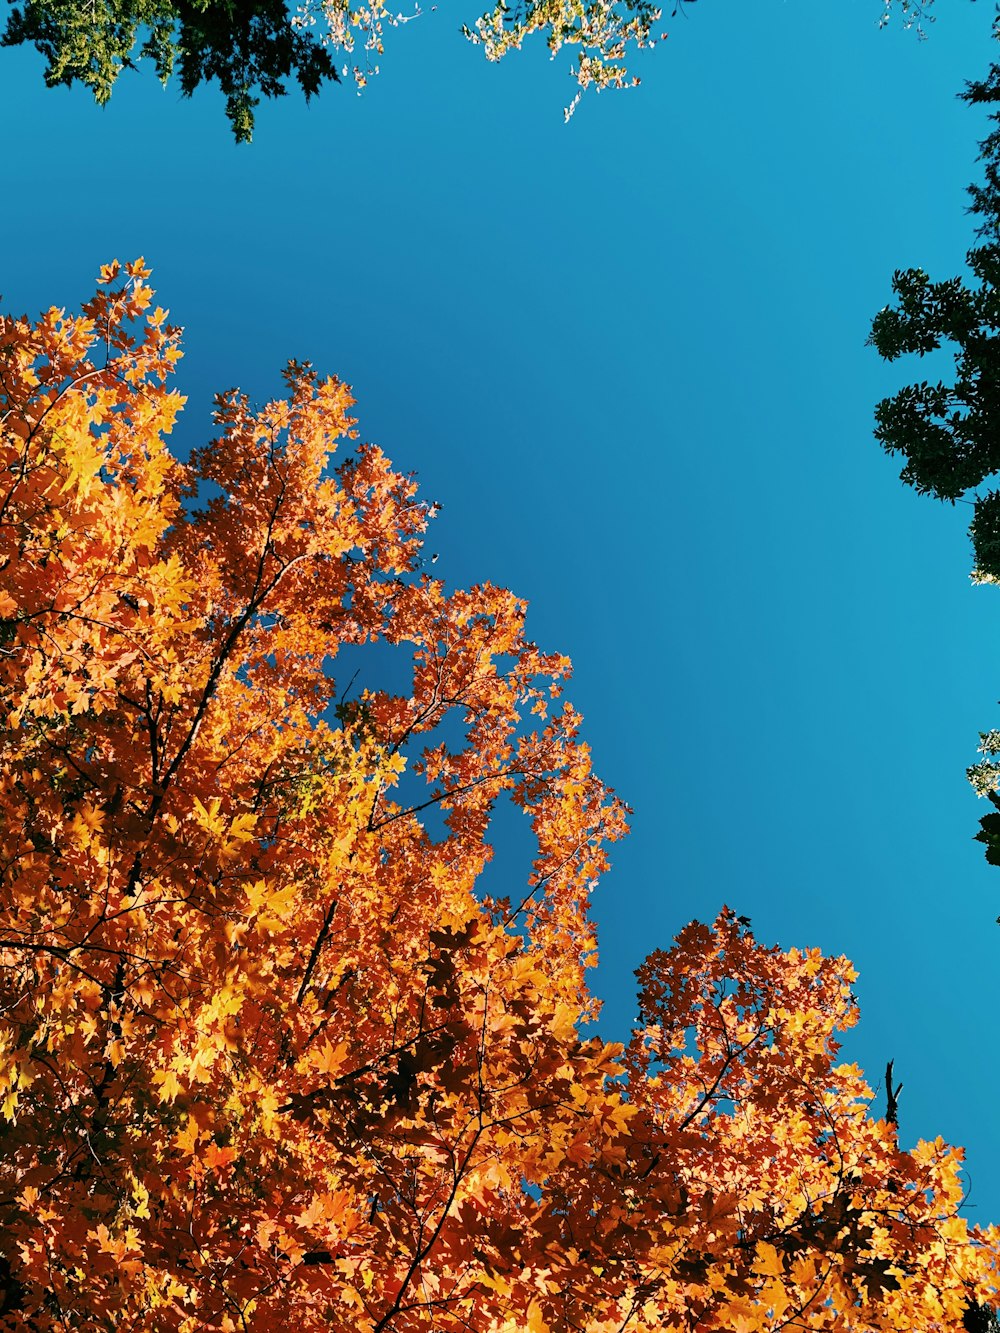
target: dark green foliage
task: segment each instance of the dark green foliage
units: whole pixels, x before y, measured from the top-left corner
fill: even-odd
[[[158,76],[165,84],[176,67],[182,92],[189,97],[200,84],[215,79],[226,97],[226,112],[238,142],[252,139],[255,109],[262,97],[285,95],[287,79],[294,77],[308,100],[325,81],[337,81],[338,74],[330,53],[307,30],[294,27],[285,0],[85,0],[28,0],[22,7],[13,9],[1,44],[32,43],[47,60],[46,81],[50,86],[81,81],[91,88],[98,103],[106,103],[121,69],[134,67],[132,56],[138,44],[138,57],[152,59]]]
[[[877,405],[875,434],[887,452],[905,456],[901,478],[921,492],[955,503],[1000,470],[1000,199],[1000,127],[981,143],[986,183],[971,187],[972,211],[980,217],[979,236],[987,241],[966,255],[971,275],[933,283],[921,269],[902,270],[893,276],[894,303],[876,315],[869,340],[888,361],[913,352],[921,357],[946,345],[955,352],[954,380],[911,384]],[[971,530],[979,577],[1000,580],[1000,496],[994,492],[976,498]],[[970,103],[1000,103],[1000,67],[994,65],[984,81],[970,85],[962,96]],[[1000,111],[991,117],[1000,126]]]
[[[966,1333],[1000,1333],[1000,1322],[995,1311],[988,1305],[972,1302],[966,1308],[963,1315],[963,1327]]]
[[[981,144],[981,159],[984,163],[984,184],[969,186],[969,192],[973,200],[971,211],[982,219],[979,229],[979,235],[1000,239],[1000,113],[993,113],[991,117],[996,127]],[[966,101],[973,105],[1000,103],[1000,65],[993,64],[985,80],[969,84],[963,96]]]
[[[989,863],[995,865],[1000,865],[1000,813],[990,813],[980,819],[980,831],[974,839],[986,845],[986,858]],[[1000,798],[994,799],[996,793],[988,793],[989,799],[996,805],[1000,806]]]
[[[1000,493],[994,490],[977,497],[970,532],[979,568],[984,571],[994,571],[1000,569]]]
[[[284,80],[293,74],[307,100],[318,92],[324,80],[338,81],[338,75],[329,52],[305,30],[292,28],[287,5],[280,0],[260,0],[256,3],[245,3],[241,0],[218,0],[212,3],[182,0],[176,6],[181,28],[178,44],[180,83],[184,94],[190,96],[201,82],[216,78],[227,99],[227,113],[238,141],[249,141],[253,134],[253,108],[260,102],[255,90],[269,98],[285,94]]]
[[[170,75],[175,47],[171,36],[174,23],[173,6],[166,0],[93,0],[81,4],[74,0],[46,0],[42,4],[28,0],[23,9],[14,7],[2,40],[4,46],[32,42],[49,63],[44,76],[48,85],[69,84],[78,79],[91,88],[98,103],[106,103],[122,67],[132,67],[131,54],[136,44],[140,28],[146,28],[149,34],[139,54],[154,58],[158,76],[165,81]]]

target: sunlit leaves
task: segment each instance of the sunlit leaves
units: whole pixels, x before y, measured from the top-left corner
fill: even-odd
[[[939,1142],[900,1152],[894,1125],[875,1119],[860,1071],[837,1063],[837,1033],[856,1019],[849,965],[808,950],[764,949],[732,913],[689,928],[640,970],[640,1025],[626,1051],[587,1035],[596,1004],[585,983],[596,947],[588,903],[627,812],[593,773],[578,714],[560,697],[570,664],[525,638],[525,604],[502,588],[449,589],[423,568],[420,540],[434,510],[373,446],[355,447],[347,388],[291,364],[285,398],[255,408],[238,392],[219,398],[216,440],[181,466],[165,441],[180,401],[166,386],[180,349],[140,265],[109,266],[83,315],[0,322],[0,558],[6,595],[0,650],[0,1077],[0,1329],[274,1330],[429,1333],[651,1329],[954,1329],[968,1297],[991,1299],[994,1237],[962,1222],[958,1156]],[[498,801],[524,813],[535,843],[527,875],[500,867],[489,896],[480,887]],[[372,643],[406,658],[406,685],[388,689],[340,664]]]
[[[33,44],[46,61],[45,80],[51,86],[79,81],[91,89],[98,103],[106,103],[119,76],[137,60],[151,60],[156,76],[166,85],[176,75],[183,95],[190,96],[204,83],[216,81],[225,98],[226,114],[237,142],[251,141],[259,101],[284,95],[293,79],[307,100],[328,84],[350,76],[360,92],[378,72],[389,30],[425,17],[418,2],[398,11],[385,0],[364,0],[353,8],[348,0],[306,0],[292,7],[281,0],[90,0],[83,7],[74,0],[24,0],[13,10],[2,39],[4,45]],[[456,15],[468,40],[482,48],[487,60],[498,61],[538,34],[554,56],[566,47],[576,50],[571,72],[578,87],[564,114],[568,120],[586,89],[629,88],[639,83],[634,69],[636,53],[654,47],[667,33],[657,30],[662,11],[652,0],[528,0],[513,6],[501,0],[469,24],[468,13]],[[915,26],[922,35],[931,0],[884,0],[883,25],[898,11],[905,26]],[[670,17],[694,0],[675,0]]]

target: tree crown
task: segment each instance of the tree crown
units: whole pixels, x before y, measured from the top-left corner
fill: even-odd
[[[626,1050],[586,1033],[597,1007],[585,979],[596,948],[588,901],[627,811],[593,773],[578,714],[560,697],[569,664],[525,638],[523,601],[488,584],[450,593],[421,566],[421,538],[433,510],[372,445],[334,452],[355,436],[348,389],[296,363],[286,369],[287,397],[256,409],[237,391],[217,399],[217,439],[181,464],[165,443],[183,400],[169,386],[180,344],[139,263],[109,266],[81,314],[0,320],[0,568],[0,1258],[0,1327],[12,1330],[332,1329],[501,1333],[676,1329],[956,1330],[969,1303],[992,1298],[997,1235],[961,1220],[960,1155],[938,1140],[901,1151],[894,1118],[875,1119],[860,1070],[837,1062],[839,1033],[856,1019],[847,960],[761,946],[732,911],[690,927],[640,969],[640,1023]],[[529,820],[537,847],[529,877],[500,894],[482,890],[494,804],[505,798]],[[338,680],[338,657],[380,643],[410,656],[410,682],[398,695]]]

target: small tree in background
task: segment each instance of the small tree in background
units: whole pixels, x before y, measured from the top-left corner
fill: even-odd
[[[974,579],[990,582],[1000,580],[1000,492],[976,493],[976,488],[1000,471],[1000,194],[1000,131],[997,127],[981,144],[985,183],[970,187],[971,211],[978,219],[978,236],[985,242],[966,254],[971,276],[933,282],[921,268],[898,271],[893,278],[894,304],[884,308],[874,319],[869,342],[890,362],[913,352],[920,357],[946,347],[954,350],[955,372],[953,381],[917,381],[878,403],[876,410],[876,437],[888,453],[905,458],[901,479],[919,491],[952,503],[971,495],[974,511],[970,529],[975,555]],[[986,79],[969,85],[961,97],[970,104],[1000,103],[1000,66],[993,64]],[[991,119],[1000,127],[1000,112],[992,112]]]

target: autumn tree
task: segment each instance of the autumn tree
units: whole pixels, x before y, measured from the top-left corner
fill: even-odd
[[[291,8],[284,0],[87,0],[24,0],[13,9],[1,42],[5,45],[33,44],[46,60],[45,80],[51,86],[83,82],[100,104],[107,103],[119,75],[137,59],[150,59],[157,77],[166,85],[176,69],[182,94],[189,96],[204,83],[215,80],[226,97],[226,112],[238,142],[252,139],[255,109],[262,99],[284,95],[293,79],[308,99],[351,68],[355,84],[362,88],[377,71],[388,29],[421,16],[417,2],[408,13],[393,9],[387,0],[363,0],[355,9],[345,0],[305,0]],[[463,34],[495,62],[539,33],[554,55],[567,46],[577,52],[573,75],[578,87],[565,113],[569,118],[585,89],[630,88],[640,82],[628,69],[635,52],[655,45],[663,34],[654,31],[662,13],[653,0],[521,0],[515,5],[498,0],[492,9],[462,25]],[[920,27],[931,0],[884,0],[883,24],[897,11],[906,25]],[[673,15],[694,0],[674,0]]]
[[[0,320],[0,1245],[0,1328],[8,1330],[341,1330],[345,1333],[609,1333],[613,1330],[960,1330],[967,1311],[994,1298],[997,1234],[961,1220],[960,1154],[937,1140],[904,1152],[856,1067],[837,1062],[838,1033],[856,1021],[850,965],[811,951],[765,949],[728,909],[710,926],[694,923],[640,969],[640,1023],[625,1050],[587,1033],[598,1008],[585,982],[596,951],[588,900],[627,812],[593,773],[577,715],[560,694],[569,664],[525,639],[523,602],[491,585],[451,593],[421,565],[421,538],[433,510],[373,446],[354,447],[348,390],[290,364],[286,398],[255,409],[236,391],[217,399],[218,437],[182,464],[165,443],[183,400],[169,386],[180,339],[136,265],[110,265],[83,313]],[[493,810],[502,799],[524,814],[536,843],[531,873],[486,890]],[[406,657],[409,683],[397,694],[352,681],[374,645]]]

